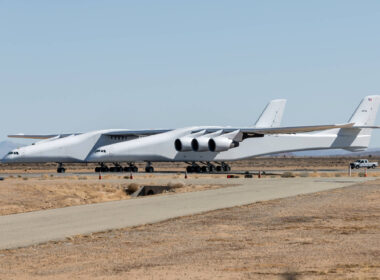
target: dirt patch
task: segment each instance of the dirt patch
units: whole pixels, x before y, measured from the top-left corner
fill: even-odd
[[[189,279],[363,279],[379,279],[380,269],[380,181],[371,181],[361,185],[306,195],[257,203],[247,206],[215,211],[205,214],[175,219],[156,224],[69,238],[65,241],[48,243],[21,249],[0,251],[0,279],[7,279]]]
[[[66,207],[87,204],[119,200],[131,199],[130,194],[137,190],[140,185],[156,185],[155,181],[144,183],[139,183],[131,180],[127,180],[120,176],[114,175],[108,175],[102,180],[94,179],[94,176],[80,176],[52,177],[47,175],[43,175],[39,177],[21,177],[8,178],[4,181],[0,181],[0,215],[6,215],[41,210]],[[197,191],[220,188],[223,185],[206,185],[186,184],[170,180],[172,176],[168,176],[168,180],[163,184],[172,187],[171,192],[166,192],[160,195],[168,195],[172,193],[179,193]],[[165,179],[167,176],[161,176]]]

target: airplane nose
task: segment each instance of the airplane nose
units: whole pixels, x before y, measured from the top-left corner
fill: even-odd
[[[10,156],[6,155],[0,160],[1,163],[8,163],[9,157]]]
[[[1,159],[1,163],[10,163],[14,162],[15,157],[12,155],[8,154],[6,155]]]

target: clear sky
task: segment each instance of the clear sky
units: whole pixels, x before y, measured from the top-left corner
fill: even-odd
[[[253,124],[269,99],[288,98],[288,105],[284,117],[283,125],[307,125],[346,122],[363,96],[370,94],[380,94],[380,1],[319,0],[303,1],[263,1],[179,1],[112,1],[35,1],[0,0],[0,141],[5,140],[8,133],[36,133],[81,132],[106,128],[173,128],[191,125],[221,125],[244,126]],[[380,147],[380,131],[375,133],[371,146]]]

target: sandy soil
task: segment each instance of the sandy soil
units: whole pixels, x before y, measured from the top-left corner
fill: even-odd
[[[26,248],[0,251],[0,279],[250,279],[380,279],[380,179],[360,185],[330,191],[259,203],[247,206],[215,211],[205,214],[175,219],[156,224],[83,236],[77,236],[61,242],[54,242]]]
[[[108,175],[101,181],[94,176],[80,176],[52,177],[45,175],[36,178],[20,177],[9,178],[0,182],[0,215],[6,215],[48,209],[95,203],[118,200],[130,199],[131,197],[125,190],[130,187],[137,188],[141,185],[157,185],[151,175],[144,175],[139,177],[152,179],[143,184],[135,181],[124,179],[123,176]],[[209,185],[187,184],[180,182],[171,180],[171,179],[184,176],[162,175],[157,178],[164,179],[166,185],[173,187],[172,191],[161,195],[185,192],[198,191],[223,187],[222,185]]]

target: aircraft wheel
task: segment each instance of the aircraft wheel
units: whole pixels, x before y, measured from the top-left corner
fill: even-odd
[[[57,169],[57,173],[65,173],[65,168],[60,168],[62,167],[58,168]]]
[[[132,166],[131,169],[131,171],[137,173],[138,172],[138,168],[136,166]]]
[[[124,168],[124,172],[130,172],[131,170],[129,166],[125,167]]]
[[[196,173],[200,173],[201,171],[201,167],[199,166],[195,166],[194,168]]]
[[[216,169],[217,172],[221,172],[222,171],[222,167],[221,166],[217,166]]]
[[[186,169],[187,173],[192,173],[193,171],[193,167],[191,166],[187,166]]]
[[[215,171],[215,166],[211,165],[209,167],[209,172],[211,173]]]
[[[231,169],[229,165],[225,165],[224,167],[223,165],[223,171],[227,172],[231,171]]]
[[[145,168],[145,172],[149,173],[153,173],[154,172],[154,168],[151,166],[149,166]]]
[[[115,170],[116,172],[115,167],[110,167],[109,171],[111,172],[115,172]]]
[[[209,171],[209,170],[208,166],[202,166],[201,169],[202,173],[208,173]]]
[[[101,172],[101,168],[100,167],[96,167],[95,169],[95,173],[97,173]]]

